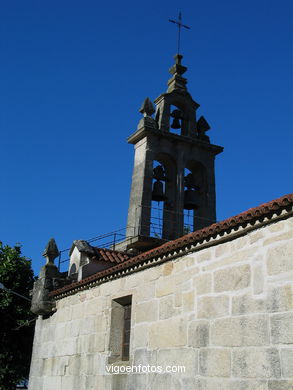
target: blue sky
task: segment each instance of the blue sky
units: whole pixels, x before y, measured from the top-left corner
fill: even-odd
[[[178,1],[119,2],[75,1],[16,1],[2,2],[0,17],[0,63],[1,191],[0,240],[10,245],[21,242],[25,256],[32,258],[36,274],[43,263],[41,253],[50,237],[55,237],[60,250],[69,247],[74,239],[85,239],[125,227],[126,223],[133,159],[133,146],[127,144],[126,139],[135,130],[140,117],[138,110],[146,95],[153,100],[165,90],[176,47],[176,29],[167,19],[178,17]],[[293,3],[288,0],[279,2],[259,0],[255,1],[209,0],[204,2],[180,1],[184,24],[191,25],[191,30],[183,32],[182,44],[183,64],[187,66],[188,89],[200,106],[198,113],[205,116],[212,128],[209,135],[213,143],[224,146],[224,153],[218,156],[216,166],[217,200],[217,218],[221,220],[292,191],[292,17]]]

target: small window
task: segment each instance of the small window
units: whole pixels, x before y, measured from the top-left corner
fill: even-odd
[[[131,304],[124,306],[124,317],[123,332],[122,351],[122,360],[129,360],[129,352],[130,338],[131,318]]]
[[[111,352],[109,359],[109,363],[112,363],[124,360],[129,361],[130,343],[131,321],[131,308],[132,296],[125,296],[120,298],[119,298],[112,301],[112,313],[111,318],[110,339],[109,348]]]

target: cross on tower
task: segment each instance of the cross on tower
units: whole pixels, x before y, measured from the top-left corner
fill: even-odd
[[[171,22],[177,25],[178,27],[178,45],[177,54],[179,54],[180,50],[180,40],[181,28],[183,27],[187,29],[190,29],[190,27],[186,25],[182,24],[182,17],[181,12],[179,12],[178,21],[170,19],[168,20]]]

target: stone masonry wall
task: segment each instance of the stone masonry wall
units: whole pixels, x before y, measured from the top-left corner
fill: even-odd
[[[130,390],[159,389],[238,390],[293,390],[293,218],[256,229],[245,235],[143,270],[78,293],[58,301],[56,313],[47,319],[38,319],[37,324],[30,378],[30,390]],[[111,375],[106,373],[105,367],[108,363],[111,316],[111,300],[128,294],[132,294],[132,309],[130,359],[128,364],[173,365],[186,365],[186,372],[173,374],[145,374]]]

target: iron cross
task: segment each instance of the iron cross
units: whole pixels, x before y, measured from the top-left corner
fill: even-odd
[[[179,54],[180,50],[180,42],[181,28],[183,27],[187,29],[190,29],[190,27],[186,25],[182,24],[182,17],[181,12],[179,12],[178,21],[170,19],[168,20],[171,22],[177,25],[178,27],[178,49],[177,54]]]

